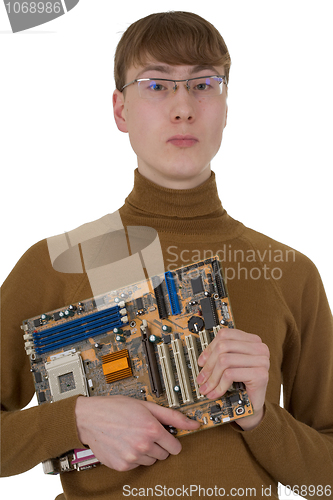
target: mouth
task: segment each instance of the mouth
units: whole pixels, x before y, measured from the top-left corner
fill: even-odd
[[[200,141],[194,136],[190,135],[175,135],[168,139],[167,143],[168,142],[178,147],[191,147]]]

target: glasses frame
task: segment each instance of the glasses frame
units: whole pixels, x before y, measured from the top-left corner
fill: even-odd
[[[203,78],[214,78],[212,77],[222,78],[222,83],[223,83],[227,86],[226,80],[226,76],[224,75],[205,75],[203,76],[195,77],[187,79],[178,80],[161,78],[142,78],[136,79],[126,84],[121,88],[121,93],[126,88],[131,85],[137,82],[146,81],[155,81],[153,80],[166,81],[172,82],[174,83],[173,92],[174,94],[178,88],[178,87],[177,83],[186,82],[186,88],[188,92],[190,91],[190,87],[188,82],[199,79]]]

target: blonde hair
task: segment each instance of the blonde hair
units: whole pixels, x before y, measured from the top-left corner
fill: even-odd
[[[171,65],[205,65],[210,66],[215,65],[224,66],[225,70],[226,81],[228,84],[231,61],[227,47],[219,31],[210,23],[198,15],[188,12],[172,11],[170,12],[152,14],[133,23],[123,34],[119,42],[115,53],[114,72],[116,87],[119,91],[127,82],[125,80],[127,71],[132,65],[143,66],[149,58]]]

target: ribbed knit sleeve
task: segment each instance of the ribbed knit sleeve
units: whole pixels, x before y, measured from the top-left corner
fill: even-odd
[[[23,410],[11,411],[1,411],[1,476],[10,476],[24,472],[32,468],[41,462],[61,455],[75,448],[84,448],[77,435],[74,412],[77,396],[53,403],[48,403]]]
[[[266,401],[265,417],[260,425],[252,431],[242,432],[243,437],[254,457],[275,480],[291,487],[305,485],[309,494],[309,487],[315,486],[319,493],[321,486],[326,487],[325,498],[332,498],[333,488],[332,482],[333,474],[333,444],[332,431],[328,429],[317,430],[297,420],[285,409],[276,404]]]
[[[1,292],[1,476],[9,476],[23,472],[33,467],[42,461],[59,455],[82,445],[78,439],[74,412],[76,397],[53,403],[45,403],[39,406],[22,410],[29,402],[34,393],[33,375],[30,371],[29,359],[25,352],[23,340],[23,333],[20,327],[23,320],[64,304],[82,280],[82,275],[72,275],[71,286],[67,285],[60,273],[53,271],[50,261],[46,241],[37,244],[25,253],[3,284]]]
[[[319,273],[313,263],[304,256],[298,254],[288,274],[288,279],[275,283],[282,305],[293,316],[292,332],[285,341],[282,369],[284,392],[284,408],[266,399],[264,419],[258,427],[251,431],[243,432],[237,424],[232,424],[233,428],[240,433],[256,460],[274,479],[300,492],[302,484],[304,493],[316,492],[315,497],[333,498],[333,325],[332,316]]]

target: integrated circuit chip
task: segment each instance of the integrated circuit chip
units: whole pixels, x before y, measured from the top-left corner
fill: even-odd
[[[194,295],[198,294],[204,291],[203,284],[201,276],[196,277],[198,278],[191,279],[191,283],[192,289]]]
[[[213,327],[218,325],[218,319],[215,306],[215,302],[213,298],[211,297],[207,297],[201,300],[200,301],[200,305],[201,307],[206,329],[212,329]]]

